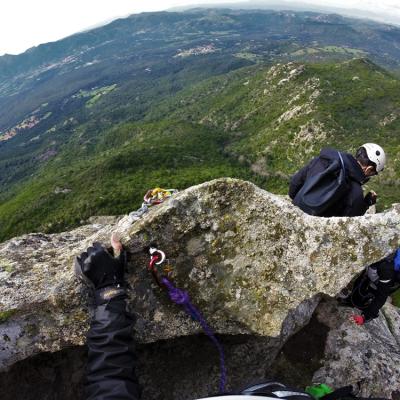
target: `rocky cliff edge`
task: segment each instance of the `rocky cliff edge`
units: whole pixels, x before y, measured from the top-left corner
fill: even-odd
[[[223,334],[251,334],[271,338],[271,360],[288,337],[308,322],[322,294],[334,296],[365,266],[382,258],[399,246],[400,207],[396,205],[384,213],[354,218],[320,218],[308,216],[295,207],[285,198],[267,192],[248,182],[226,178],[198,185],[181,192],[163,204],[154,207],[137,222],[131,223],[128,217],[86,225],[72,231],[50,235],[35,233],[12,239],[0,245],[0,369],[4,369],[16,362],[39,352],[56,351],[65,347],[84,343],[91,309],[87,291],[74,277],[73,259],[95,241],[108,243],[111,232],[118,232],[132,255],[128,268],[127,278],[130,285],[129,306],[138,318],[134,334],[140,342],[148,342],[199,333],[199,326],[168,300],[166,293],[155,284],[146,268],[149,256],[140,251],[147,245],[155,243],[167,253],[176,285],[188,291],[192,299],[217,332]]]

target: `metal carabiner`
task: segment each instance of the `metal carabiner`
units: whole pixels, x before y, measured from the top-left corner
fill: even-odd
[[[166,257],[165,253],[163,251],[153,247],[150,247],[149,252],[152,257],[153,255],[154,257],[155,253],[159,253],[161,257],[161,259],[157,262],[155,262],[156,265],[160,265],[161,264],[165,261]]]

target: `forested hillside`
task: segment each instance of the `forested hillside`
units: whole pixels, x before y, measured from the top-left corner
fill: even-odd
[[[334,146],[350,152],[365,141],[375,141],[383,145],[389,156],[389,167],[370,185],[380,194],[379,209],[387,207],[399,197],[398,181],[397,134],[399,126],[400,84],[395,74],[400,61],[400,51],[396,46],[400,38],[400,29],[375,23],[348,19],[339,16],[310,13],[214,10],[195,10],[182,13],[153,13],[136,15],[55,43],[39,46],[21,55],[0,57],[0,240],[27,231],[57,231],[80,224],[92,215],[125,213],[140,206],[142,194],[151,186],[164,186],[183,188],[215,177],[230,176],[248,179],[269,190],[286,194],[289,176],[324,146]]]

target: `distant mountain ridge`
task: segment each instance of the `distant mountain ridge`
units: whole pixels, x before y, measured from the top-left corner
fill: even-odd
[[[288,0],[283,0],[279,1],[273,0],[250,0],[233,3],[220,3],[216,0],[215,4],[204,4],[200,2],[196,5],[173,7],[167,11],[187,11],[196,8],[204,9],[211,8],[227,8],[231,9],[262,10],[268,10],[281,11],[290,10],[300,12],[332,13],[351,18],[366,19],[381,23],[400,25],[400,18],[394,15],[370,10],[371,9],[347,8],[331,6],[322,3],[318,4],[305,1],[303,2],[295,2]]]

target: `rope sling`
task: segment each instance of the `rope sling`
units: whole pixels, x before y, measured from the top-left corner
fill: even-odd
[[[144,196],[142,205],[138,210],[134,211],[129,214],[129,218],[132,223],[140,219],[143,215],[149,211],[149,208],[162,203],[167,199],[171,197],[179,191],[176,189],[163,189],[159,187],[152,189],[148,190]]]
[[[159,286],[165,288],[168,292],[171,301],[178,305],[182,306],[185,312],[201,325],[202,329],[212,342],[217,349],[219,354],[220,368],[220,375],[219,392],[221,393],[225,392],[227,376],[224,351],[222,346],[216,337],[213,331],[204,318],[199,310],[195,307],[191,301],[189,294],[185,291],[174,286],[174,284],[165,276],[160,277],[157,268],[159,266],[165,261],[165,254],[160,250],[154,248],[150,248],[150,252],[151,258],[148,269],[150,270],[155,280]]]

